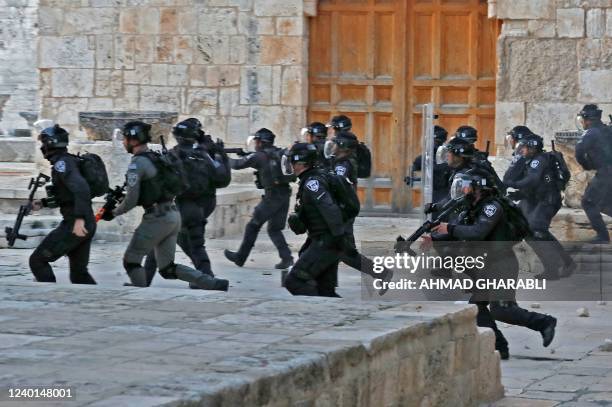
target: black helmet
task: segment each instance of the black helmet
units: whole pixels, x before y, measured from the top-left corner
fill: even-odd
[[[474,191],[478,190],[496,193],[497,191],[495,184],[495,179],[491,173],[482,169],[474,168],[464,172],[459,172],[454,177],[450,189],[450,193],[451,199],[465,198],[471,196]],[[470,190],[471,188],[471,192],[467,192]]]
[[[352,126],[352,122],[350,118],[344,115],[338,115],[333,117],[331,121],[327,126],[327,127],[331,127],[337,130],[343,131],[347,131],[351,130]]]
[[[190,118],[180,122],[172,129],[172,133],[177,139],[180,138],[190,140],[195,140],[201,137],[202,133],[201,124],[199,120],[195,118]]]
[[[315,164],[319,157],[318,151],[315,145],[308,143],[304,143],[300,142],[293,144],[289,150],[287,150],[285,154],[288,158],[291,163],[295,163],[299,162],[309,164]]]
[[[321,139],[325,139],[327,135],[328,130],[327,126],[320,122],[311,122],[306,128],[307,133],[308,133],[317,138]]]
[[[255,140],[259,140],[264,143],[273,144],[275,139],[275,137],[274,133],[270,130],[266,128],[261,128],[254,134],[253,139]]]
[[[544,142],[541,136],[534,134],[530,134],[532,135],[527,136],[520,140],[517,146],[517,150],[522,147],[526,147],[534,150],[539,152],[543,150],[544,146]]]
[[[66,130],[62,128],[56,123],[53,127],[49,127],[44,129],[40,134],[38,139],[41,141],[45,149],[49,150],[56,149],[67,148],[69,141],[69,134]]]
[[[602,110],[598,108],[599,107],[595,104],[586,104],[582,109],[577,115],[585,119],[601,119],[602,115]]]
[[[142,144],[147,143],[151,141],[150,131],[152,126],[141,121],[132,121],[124,125],[123,130],[123,134],[124,138],[128,139],[136,140]]]
[[[346,131],[342,131],[333,138],[333,142],[341,148],[350,149],[356,147],[358,143],[358,139],[352,132]]]
[[[455,138],[462,139],[470,143],[470,144],[474,144],[477,140],[477,130],[474,128],[470,126],[462,126],[457,129],[457,130],[455,134]]]
[[[439,142],[443,143],[447,140],[448,134],[447,130],[440,126],[436,125],[434,128],[434,139]]]
[[[466,158],[473,157],[475,153],[475,149],[472,143],[462,138],[453,137],[445,146],[446,150],[450,151],[455,155]]]
[[[508,135],[512,137],[515,141],[519,141],[526,137],[534,135],[534,134],[527,126],[523,126],[519,125],[520,126],[515,126],[513,129],[508,132]]]

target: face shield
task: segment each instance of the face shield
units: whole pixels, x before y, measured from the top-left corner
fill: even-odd
[[[526,157],[529,156],[530,151],[528,145],[523,142],[518,142],[515,149],[514,154],[522,157]]]
[[[436,164],[443,164],[447,163],[447,158],[449,153],[449,149],[447,145],[442,145],[437,149],[436,154],[435,161],[436,159]]]
[[[575,124],[578,131],[586,131],[585,122],[584,118],[580,115],[577,115],[575,120]]]
[[[292,175],[294,174],[293,167],[291,163],[291,158],[285,154],[281,157],[281,168],[283,175],[288,176]]]
[[[112,138],[112,142],[114,147],[118,147],[122,145],[123,144],[123,140],[124,138],[122,130],[119,128],[115,128],[113,131]]]
[[[304,142],[309,142],[309,136],[308,138],[309,132],[308,128],[302,128],[300,132],[301,137],[300,140]]]
[[[251,152],[256,151],[257,147],[257,141],[258,139],[253,136],[249,136],[246,141],[246,149]]]
[[[338,145],[332,140],[327,140],[325,143],[323,152],[326,159],[329,159],[335,156],[338,148]]]
[[[473,188],[470,180],[464,178],[460,176],[456,176],[453,180],[450,190],[451,199],[463,198],[469,195],[473,192]]]

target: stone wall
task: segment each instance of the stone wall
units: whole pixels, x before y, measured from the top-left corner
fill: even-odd
[[[574,120],[578,111],[585,103],[599,103],[606,115],[612,113],[612,0],[490,0],[490,15],[503,20],[503,28],[498,44],[499,58],[496,131],[498,145],[503,144],[503,138],[507,131],[515,125],[524,123],[549,142],[556,131],[575,129]]]
[[[16,129],[28,129],[28,122],[18,114],[23,111],[30,112],[37,112],[39,107],[38,94],[38,72],[36,66],[36,60],[37,12],[38,0],[0,0],[0,134],[11,134]]]
[[[56,119],[74,133],[78,126],[78,112],[97,110],[155,110],[178,111],[181,117],[195,116],[200,118],[209,132],[231,143],[242,143],[248,133],[264,126],[270,128],[286,141],[294,140],[295,130],[303,126],[305,119],[307,66],[306,62],[307,40],[303,0],[297,0],[117,0],[40,0],[40,33],[38,53],[41,80],[42,116]]]

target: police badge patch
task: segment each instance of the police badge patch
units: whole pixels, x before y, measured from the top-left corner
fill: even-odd
[[[540,164],[539,160],[533,160],[530,165],[532,167],[530,168],[536,169],[539,165]]]
[[[494,205],[487,205],[484,210],[485,215],[488,217],[492,217],[497,211],[497,207]]]
[[[127,175],[127,182],[128,186],[133,187],[138,183],[138,173],[134,172],[128,172]]]
[[[346,168],[343,166],[337,166],[335,169],[336,174],[342,176],[344,176],[346,173]]]
[[[64,173],[66,170],[66,165],[65,161],[61,160],[55,163],[54,168],[57,172]]]
[[[319,189],[319,181],[317,180],[311,180],[306,183],[306,187],[313,192],[317,192]]]

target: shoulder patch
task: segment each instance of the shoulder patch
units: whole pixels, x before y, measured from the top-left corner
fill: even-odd
[[[492,217],[497,212],[497,208],[495,205],[489,204],[484,208],[484,212],[487,217]]]
[[[136,170],[137,168],[137,164],[133,162],[129,164],[128,169],[129,170]]]
[[[540,162],[539,160],[532,160],[530,164],[531,168],[535,169],[539,166]]]
[[[347,171],[346,167],[339,165],[335,167],[335,171],[337,175],[343,176],[345,175]]]
[[[54,168],[57,172],[63,173],[66,172],[66,163],[64,160],[60,160],[55,163]]]
[[[138,173],[132,171],[127,173],[127,179],[126,179],[128,186],[133,187],[138,183],[138,177],[139,179]]]
[[[318,192],[320,185],[318,180],[314,179],[313,180],[309,180],[306,184],[306,186],[310,191],[314,192]]]

